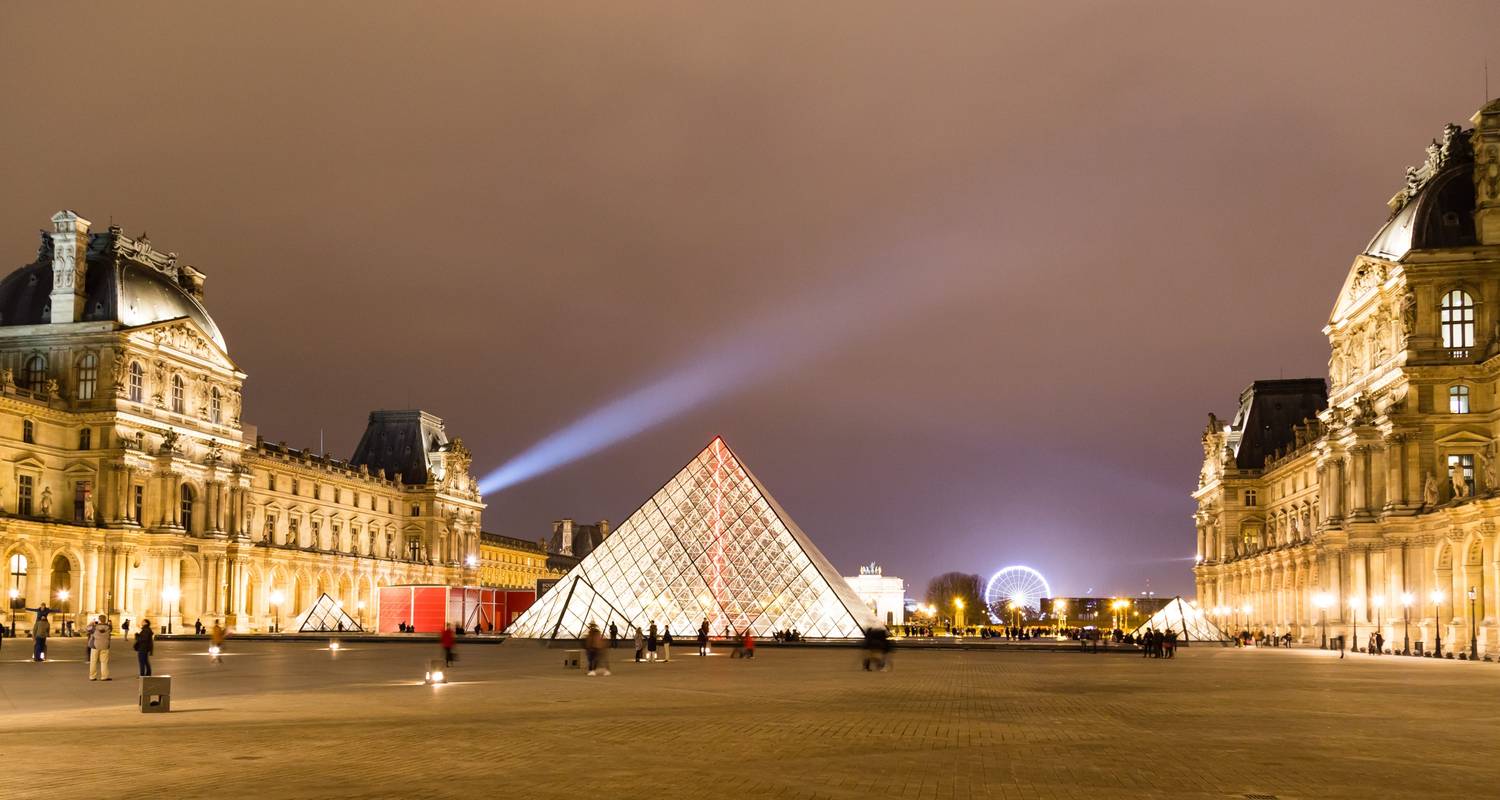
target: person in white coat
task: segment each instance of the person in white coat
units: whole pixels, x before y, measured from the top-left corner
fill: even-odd
[[[112,680],[109,676],[109,662],[112,626],[104,615],[100,615],[97,620],[89,624],[84,631],[89,646],[89,680]]]

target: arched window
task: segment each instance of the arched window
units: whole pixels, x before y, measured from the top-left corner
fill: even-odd
[[[220,391],[217,387],[213,387],[210,396],[210,415],[211,421],[215,424],[220,424],[222,421],[222,399]]]
[[[1473,299],[1469,294],[1461,290],[1453,290],[1444,295],[1440,307],[1440,318],[1443,344],[1454,358],[1467,357],[1474,344],[1475,313]]]
[[[180,524],[186,530],[191,532],[193,528],[192,521],[193,517],[194,495],[192,488],[186,484],[182,484],[180,492],[181,497],[180,514]]]
[[[1470,391],[1469,387],[1462,385],[1456,385],[1449,388],[1449,411],[1453,414],[1465,414],[1470,413]]]
[[[92,400],[96,395],[98,376],[98,357],[92,353],[87,353],[79,360],[77,368],[77,378],[76,395],[78,400]]]
[[[34,355],[26,361],[23,377],[26,389],[37,392],[44,390],[47,377],[47,366],[46,359],[40,355]]]
[[[143,402],[143,369],[139,362],[132,362],[129,367],[128,392],[128,397],[130,401],[138,403]]]
[[[175,413],[181,414],[184,413],[185,403],[185,386],[181,375],[174,375],[171,384],[171,410]]]

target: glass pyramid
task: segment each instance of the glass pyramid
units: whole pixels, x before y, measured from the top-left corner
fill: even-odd
[[[1172,630],[1177,632],[1179,641],[1227,642],[1231,639],[1208,619],[1201,609],[1194,604],[1185,602],[1178,596],[1133,631],[1132,635],[1139,637],[1149,630],[1164,631]]]
[[[719,437],[707,447],[508,628],[510,635],[525,638],[582,638],[590,621],[607,631],[612,622],[628,637],[633,627],[647,629],[651,621],[682,639],[692,639],[706,618],[713,636],[750,631],[757,637],[769,637],[774,631],[795,629],[808,638],[859,638],[865,628],[881,625],[833,567]]]
[[[291,629],[301,632],[329,632],[346,631],[353,632],[362,630],[358,623],[343,611],[339,603],[324,592],[294,623]]]

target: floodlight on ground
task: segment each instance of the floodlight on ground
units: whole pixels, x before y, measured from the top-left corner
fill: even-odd
[[[340,642],[336,640],[331,640],[329,644],[329,648],[331,652],[337,653],[340,648]]]
[[[221,648],[216,645],[211,645],[208,649],[208,653],[212,656],[217,657],[221,652]]]
[[[445,669],[446,665],[442,660],[428,661],[428,665],[423,682],[429,685],[434,685],[446,683]]]

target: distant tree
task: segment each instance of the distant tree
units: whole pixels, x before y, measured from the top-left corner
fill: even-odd
[[[937,576],[929,582],[925,597],[925,602],[936,607],[938,616],[951,618],[955,613],[954,598],[962,599],[966,624],[977,624],[986,621],[981,576],[959,572],[951,572]]]

